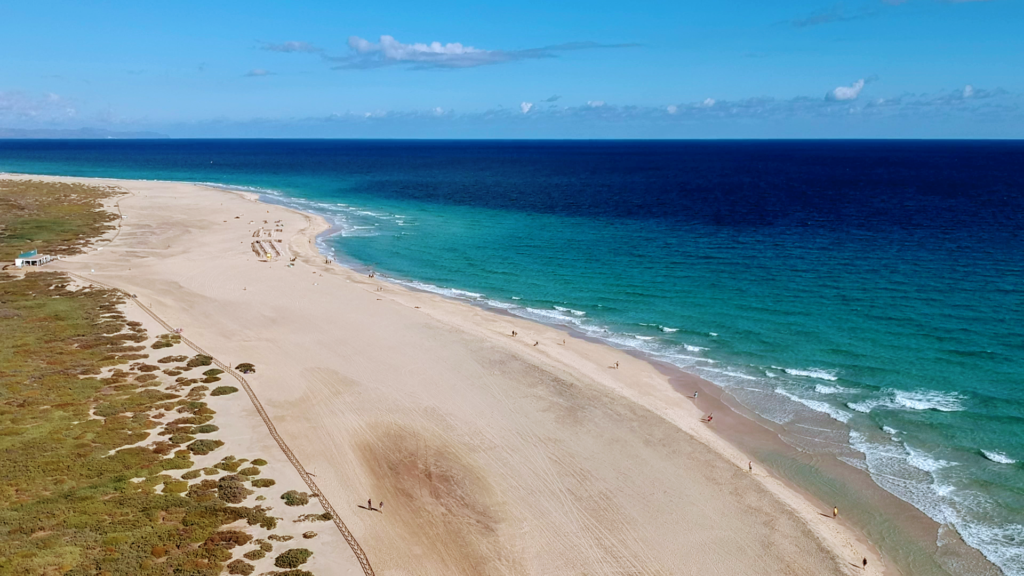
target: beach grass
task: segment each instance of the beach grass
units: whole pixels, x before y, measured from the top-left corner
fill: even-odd
[[[12,260],[20,253],[35,249],[44,254],[55,255],[68,255],[80,253],[85,245],[94,238],[114,228],[112,222],[117,221],[117,216],[102,209],[104,200],[120,195],[123,191],[110,187],[97,187],[77,183],[47,182],[28,180],[0,180],[0,261]]]

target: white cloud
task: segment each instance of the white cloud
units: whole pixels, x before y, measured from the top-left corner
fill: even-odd
[[[250,77],[261,77],[271,75],[272,73],[264,69],[252,69],[243,76]]]
[[[523,102],[520,104],[520,108],[523,114],[528,114],[531,110],[533,108],[534,104],[529,102]]]
[[[678,107],[675,105],[669,105],[667,108],[667,113],[675,115],[678,111]]]
[[[865,85],[865,79],[859,79],[850,86],[840,86],[827,93],[825,99],[833,101],[844,101],[855,100],[859,95]]]
[[[705,100],[701,102],[700,106],[705,107],[709,107],[714,106],[716,102],[714,99],[710,98],[706,98]]]
[[[974,87],[969,84],[963,88],[962,95],[963,98],[966,99],[973,97],[975,93]]]
[[[337,69],[363,69],[394,65],[405,65],[416,69],[437,68],[466,68],[528,59],[553,58],[560,52],[590,49],[632,47],[636,44],[603,44],[592,42],[576,42],[512,51],[482,49],[456,42],[450,43],[433,42],[429,43],[403,43],[389,35],[382,35],[376,43],[354,35],[347,40],[352,55],[340,57],[324,56],[328,60],[334,62]]]
[[[605,102],[601,100],[597,100],[595,101],[589,101],[588,100],[587,105],[592,108],[597,108],[605,106]]]

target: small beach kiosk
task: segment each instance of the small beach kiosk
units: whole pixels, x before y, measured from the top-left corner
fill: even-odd
[[[41,266],[53,260],[52,256],[44,255],[39,255],[35,249],[31,251],[22,253],[15,259],[15,266],[20,268],[26,266]]]

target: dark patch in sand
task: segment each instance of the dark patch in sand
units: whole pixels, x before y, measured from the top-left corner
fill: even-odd
[[[371,476],[378,499],[384,500],[388,524],[403,531],[403,539],[409,542],[409,548],[442,573],[471,575],[512,574],[523,572],[501,538],[499,529],[502,522],[502,504],[492,486],[474,465],[472,456],[461,451],[449,441],[436,434],[387,423],[367,427],[368,434],[357,443],[357,451]]]

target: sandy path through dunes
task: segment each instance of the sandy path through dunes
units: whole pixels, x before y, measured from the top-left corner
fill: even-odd
[[[697,411],[649,364],[602,345],[568,338],[561,331],[385,284],[324,263],[309,240],[323,223],[300,213],[247,200],[235,194],[184,184],[109,180],[135,192],[119,203],[127,218],[116,241],[58,265],[127,290],[222,361],[255,363],[259,372],[248,379],[279,430],[355,534],[379,574],[453,575],[522,574],[864,574],[850,564],[868,555],[873,574],[881,562],[845,529],[773,480],[753,476],[737,464],[747,459],[702,428]],[[252,231],[280,219],[297,265],[258,261],[250,247]],[[382,514],[357,508],[369,498],[385,503]],[[521,337],[506,336],[515,327]]]

